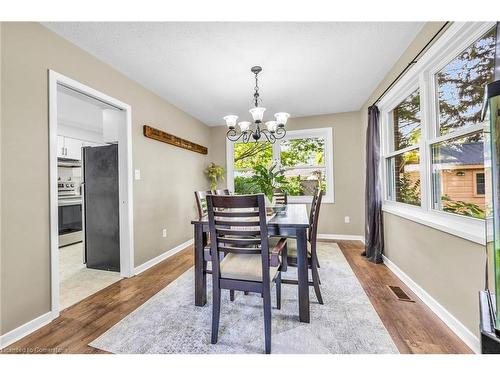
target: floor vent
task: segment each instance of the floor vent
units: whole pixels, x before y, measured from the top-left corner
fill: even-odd
[[[398,286],[394,286],[388,285],[389,288],[398,299],[398,300],[408,302],[415,302],[414,300],[410,298],[403,289]]]

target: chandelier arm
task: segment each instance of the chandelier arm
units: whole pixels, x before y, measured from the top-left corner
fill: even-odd
[[[273,144],[275,143],[276,139],[276,138],[273,134],[268,131],[264,129],[262,131],[261,129],[261,134],[264,134],[265,138],[266,136],[267,141]]]
[[[275,132],[274,135],[276,139],[282,139],[286,134],[286,129],[283,127],[278,127]]]
[[[234,129],[229,129],[226,134],[227,139],[234,142],[238,141],[243,135],[244,137],[245,132],[243,132],[238,135],[237,131]]]

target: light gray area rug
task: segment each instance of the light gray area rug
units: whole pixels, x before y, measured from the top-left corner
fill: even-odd
[[[190,269],[169,285],[90,344],[96,348],[114,353],[176,353],[180,354],[199,353],[264,353],[263,307],[260,295],[252,294],[246,296],[241,292],[236,292],[235,302],[229,302],[229,291],[223,293],[218,344],[210,344],[211,322],[211,274],[208,278],[207,305],[198,308],[194,304],[194,269]],[[311,323],[300,323],[298,318],[297,285],[282,285],[282,310],[272,309],[272,353],[307,353],[311,354],[332,353],[398,353],[397,349],[338,246],[334,243],[318,243],[318,251],[321,267],[323,306],[317,303],[312,286],[310,290],[310,313]],[[296,269],[290,268],[284,278],[296,277]],[[275,288],[273,288],[273,306],[275,306]]]

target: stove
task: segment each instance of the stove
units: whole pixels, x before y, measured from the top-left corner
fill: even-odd
[[[58,181],[58,213],[59,235],[59,247],[65,246],[82,241],[82,225],[83,221],[82,210],[82,196],[80,192],[80,184],[74,181]]]

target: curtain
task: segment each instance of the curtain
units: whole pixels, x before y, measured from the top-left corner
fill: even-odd
[[[384,248],[383,227],[382,202],[382,191],[380,171],[380,139],[379,108],[374,105],[368,108],[368,124],[366,136],[366,170],[365,193],[365,250],[362,254],[375,263],[382,263],[382,256]]]

